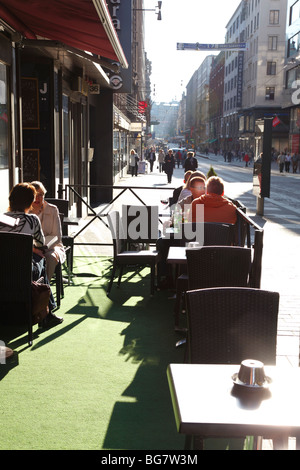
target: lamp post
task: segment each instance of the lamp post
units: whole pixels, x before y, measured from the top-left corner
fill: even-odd
[[[161,12],[162,2],[163,1],[158,1],[158,5],[154,8],[156,9],[132,9],[135,11],[155,11],[157,15],[157,20],[162,20]],[[158,10],[158,11],[156,10],[157,8]]]

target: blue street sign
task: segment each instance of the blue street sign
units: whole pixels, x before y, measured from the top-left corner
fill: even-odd
[[[191,43],[177,43],[177,50],[196,50],[200,51],[219,50],[226,50],[243,51],[247,50],[247,46],[246,43],[233,43],[217,44],[213,44]]]

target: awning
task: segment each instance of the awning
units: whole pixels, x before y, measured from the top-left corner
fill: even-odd
[[[128,64],[111,19],[105,0],[25,0],[0,0],[0,18],[16,31],[22,34],[25,38],[30,39],[45,38],[58,41],[83,51],[87,51],[94,54],[119,62],[123,68],[127,68]]]

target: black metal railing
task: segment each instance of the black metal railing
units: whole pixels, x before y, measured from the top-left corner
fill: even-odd
[[[147,205],[140,196],[136,194],[136,190],[147,190],[162,191],[166,190],[171,191],[175,189],[171,187],[161,187],[157,188],[152,186],[151,187],[137,186],[133,187],[114,185],[73,185],[67,184],[64,189],[60,186],[58,192],[60,198],[64,192],[65,199],[68,199],[68,193],[72,192],[81,203],[85,205],[92,216],[73,236],[75,240],[91,223],[98,219],[108,228],[105,218],[109,212],[109,207],[128,191],[135,196],[142,205]],[[263,236],[264,232],[262,228],[246,214],[246,208],[237,201],[233,201],[237,207],[237,245],[242,246],[253,247],[253,258],[251,278],[251,287],[260,287],[261,273],[261,267],[263,244]],[[122,190],[115,196],[98,212],[81,196],[79,191],[84,188],[89,189],[93,188],[111,190]],[[74,242],[74,245],[87,245],[111,246],[113,243]]]

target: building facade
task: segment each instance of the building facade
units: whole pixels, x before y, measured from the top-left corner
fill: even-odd
[[[277,119],[277,125],[273,127],[272,142],[274,152],[278,152],[291,148],[291,143],[297,141],[297,137],[289,137],[289,131],[292,135],[298,134],[299,114],[297,107],[291,100],[291,95],[295,97],[297,92],[292,85],[300,75],[298,66],[299,44],[299,2],[283,0],[242,0],[232,15],[226,26],[225,51],[214,57],[209,84],[209,137],[207,142],[213,151],[216,147],[224,152],[238,152],[246,151],[255,156],[261,151],[262,137],[260,128],[255,124],[264,117]],[[206,141],[207,123],[200,104],[199,89],[206,90],[201,85],[199,73],[204,64],[194,73],[187,85],[186,108],[186,123],[189,136],[198,145]],[[235,44],[246,43],[246,50],[241,47],[233,50]],[[289,129],[290,108],[293,108],[291,118],[293,123]]]
[[[289,145],[289,148],[292,154],[300,154],[300,79],[300,0],[289,0],[287,8],[286,41],[285,79],[284,100],[284,108],[290,112]]]
[[[244,18],[242,35],[248,47],[244,55],[243,88],[242,109],[239,110],[239,132],[241,148],[251,152],[257,156],[262,149],[260,137],[257,133],[256,121],[264,117],[270,118],[278,116],[280,124],[273,128],[273,133],[272,145],[276,153],[288,148],[288,133],[289,113],[283,109],[283,102],[285,51],[285,44],[287,5],[287,0],[250,0],[242,2],[242,10]]]
[[[46,4],[40,0],[24,2],[20,0],[4,0],[0,8],[0,211],[7,210],[9,190],[18,182],[38,179],[44,183],[49,197],[61,197],[69,199],[71,214],[81,217],[87,213],[86,202],[95,205],[111,199],[112,185],[125,170],[129,148],[139,146],[146,119],[144,112],[140,112],[139,103],[147,100],[145,85],[147,71],[143,37],[143,11],[143,0],[71,0],[54,0]],[[96,184],[109,187],[95,188]]]

